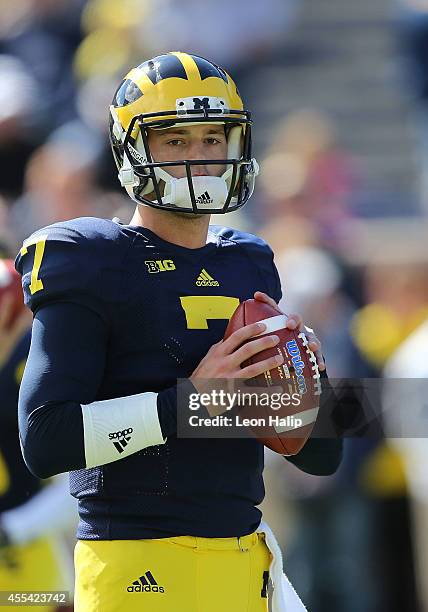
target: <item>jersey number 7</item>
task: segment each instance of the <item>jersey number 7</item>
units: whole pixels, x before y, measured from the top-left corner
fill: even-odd
[[[47,236],[45,235],[24,242],[20,252],[21,256],[26,255],[30,246],[35,246],[34,261],[31,276],[31,282],[29,286],[32,295],[44,288],[42,280],[39,278],[39,274],[44,254]]]

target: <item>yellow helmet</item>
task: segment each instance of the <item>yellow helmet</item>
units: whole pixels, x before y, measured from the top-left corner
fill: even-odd
[[[244,205],[252,194],[258,170],[257,161],[251,157],[251,116],[249,111],[245,110],[238,90],[232,79],[222,68],[199,56],[178,52],[171,52],[154,58],[143,63],[129,72],[115,93],[110,110],[110,140],[114,157],[119,171],[119,179],[132,199],[139,203],[169,210],[193,213],[220,213],[230,212]],[[219,123],[224,124],[228,147],[227,159],[218,160],[182,160],[171,162],[153,161],[148,141],[148,129],[164,129],[177,124],[195,125],[203,122],[208,124]],[[192,177],[191,167],[202,163],[223,165],[227,168],[221,177]],[[186,167],[186,178],[176,180],[168,171],[168,167],[180,165]]]

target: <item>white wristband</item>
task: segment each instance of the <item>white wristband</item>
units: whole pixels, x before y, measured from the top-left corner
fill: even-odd
[[[157,393],[148,392],[130,396],[94,402],[90,404],[82,406],[86,467],[89,468],[106,464],[126,457],[149,446],[164,444],[165,440],[162,435],[157,409]]]

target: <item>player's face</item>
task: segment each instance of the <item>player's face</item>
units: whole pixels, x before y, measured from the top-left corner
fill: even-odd
[[[189,126],[183,124],[164,130],[155,130],[149,129],[148,140],[153,159],[158,162],[169,161],[223,159],[227,159],[227,142],[223,125],[212,124],[210,125],[204,124]],[[223,165],[211,164],[191,165],[192,176],[221,176],[227,168]],[[182,178],[186,176],[186,170],[184,166],[168,167],[167,172],[176,178]]]

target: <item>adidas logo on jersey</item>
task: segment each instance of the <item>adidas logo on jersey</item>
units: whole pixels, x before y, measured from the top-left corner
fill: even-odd
[[[212,204],[213,202],[213,200],[208,192],[209,191],[206,191],[200,196],[196,198],[196,202],[199,204]]]
[[[219,286],[219,282],[217,281],[210,275],[208,273],[205,269],[202,269],[196,281],[196,286]]]
[[[155,592],[164,593],[165,591],[164,586],[159,586],[157,582],[150,571],[148,571],[130,584],[127,588],[127,592]]]
[[[131,427],[124,430],[116,432],[109,433],[109,439],[112,440],[115,447],[119,453],[123,452],[131,439],[131,435],[133,431],[133,427]]]

